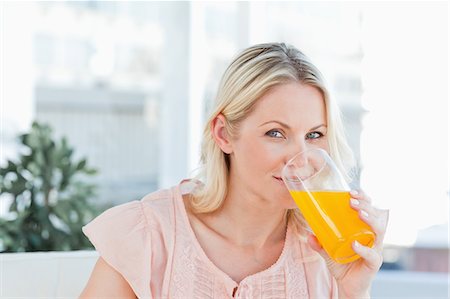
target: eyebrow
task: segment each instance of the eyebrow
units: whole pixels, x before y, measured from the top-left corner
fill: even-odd
[[[320,124],[320,125],[314,127],[309,130],[315,130],[322,127],[326,128],[328,127],[324,124]]]
[[[290,129],[290,126],[280,121],[274,120],[269,121],[265,122],[258,127],[260,127],[270,123],[277,123],[282,126],[288,129]],[[328,127],[324,124],[320,124],[320,125],[314,127],[309,130],[315,130],[321,127],[323,127],[327,128]]]

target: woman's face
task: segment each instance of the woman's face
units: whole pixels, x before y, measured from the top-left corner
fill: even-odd
[[[294,82],[277,86],[268,91],[256,104],[249,116],[240,123],[237,136],[231,140],[232,151],[230,158],[230,182],[240,190],[254,195],[270,204],[284,209],[296,207],[281,179],[281,171],[286,162],[297,153],[311,147],[319,147],[328,151],[326,110],[322,94],[316,87]]]

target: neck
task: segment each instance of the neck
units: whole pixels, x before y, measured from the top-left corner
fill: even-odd
[[[239,192],[230,186],[229,191],[221,208],[209,215],[210,226],[223,237],[237,246],[258,249],[276,244],[280,242],[284,241],[285,237],[287,221],[286,216],[286,210],[276,207],[253,195]]]

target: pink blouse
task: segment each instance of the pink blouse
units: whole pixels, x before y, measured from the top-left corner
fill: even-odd
[[[211,262],[201,247],[190,225],[182,195],[190,192],[195,184],[185,180],[179,185],[167,190],[161,190],[146,196],[141,200],[131,202],[114,207],[106,211],[83,228],[84,232],[104,260],[122,275],[134,291],[138,298],[283,298],[337,298],[337,287],[335,279],[331,276],[322,258],[311,249],[295,229],[294,225],[288,225],[284,248],[278,260],[269,268],[245,278],[238,284]]]

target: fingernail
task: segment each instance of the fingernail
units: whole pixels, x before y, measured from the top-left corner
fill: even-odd
[[[350,193],[352,195],[358,195],[358,191],[356,190],[351,190]]]
[[[360,204],[359,200],[352,198],[351,197],[350,201],[352,205],[357,206]]]
[[[366,211],[362,210],[361,211],[360,210],[361,214],[364,218],[368,218],[369,216],[369,215]]]
[[[357,241],[355,239],[354,243],[355,247],[359,247],[357,248],[361,247],[361,244]]]

